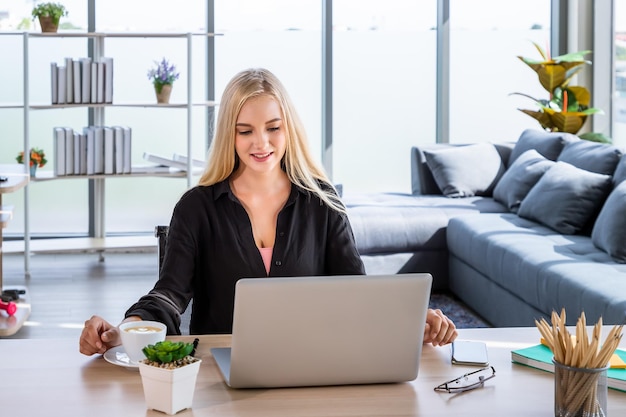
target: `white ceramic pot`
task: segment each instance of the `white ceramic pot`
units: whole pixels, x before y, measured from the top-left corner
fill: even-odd
[[[166,413],[172,415],[184,409],[191,408],[195,389],[195,385],[201,362],[201,359],[195,362],[180,368],[170,369],[166,369],[148,365],[139,361],[139,368],[141,376],[146,403],[148,408]]]

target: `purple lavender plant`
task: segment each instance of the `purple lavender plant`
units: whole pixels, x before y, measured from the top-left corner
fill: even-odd
[[[178,73],[174,64],[170,64],[164,57],[160,62],[154,61],[157,65],[156,68],[150,69],[147,74],[148,77],[152,82],[155,87],[157,93],[161,93],[163,85],[171,85],[174,81],[178,79],[180,74]]]

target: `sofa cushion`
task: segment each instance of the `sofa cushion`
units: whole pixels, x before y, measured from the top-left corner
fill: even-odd
[[[485,196],[490,196],[497,182],[504,172],[505,166],[498,152],[493,144],[485,143],[478,143],[470,145],[434,150],[424,150],[426,160],[436,182],[443,194],[449,197],[467,197],[476,195]]]
[[[525,152],[531,149],[535,149],[542,155],[548,159],[555,161],[567,143],[581,140],[574,135],[568,133],[558,132],[550,132],[532,129],[526,129],[520,136],[513,149],[508,162],[508,166],[511,166],[514,161]]]
[[[613,180],[614,186],[615,186],[619,185],[622,181],[626,180],[626,154],[624,154],[620,159],[620,160],[613,175]]]
[[[595,247],[590,237],[581,235],[564,235],[533,221],[521,218],[512,213],[498,214],[485,214],[462,216],[451,219],[447,229],[447,239],[451,256],[459,259],[481,274],[487,277],[496,285],[508,291],[535,308],[549,315],[553,309],[559,311],[563,307],[574,317],[578,317],[581,310],[594,319],[602,316],[606,324],[623,323],[626,318],[626,278],[626,264],[618,264],[605,252]]]
[[[593,228],[591,237],[595,246],[605,251],[614,258],[617,262],[626,263],[626,181],[622,181],[610,194],[602,208]]]
[[[563,234],[574,234],[583,229],[589,219],[596,214],[603,203],[612,185],[611,176],[586,171],[564,162],[556,162],[542,177],[522,201],[518,212],[519,216],[537,221]]]
[[[583,140],[569,142],[558,157],[556,161],[563,161],[582,169],[593,172],[612,176],[622,155],[622,151],[615,146]]]
[[[489,212],[507,212],[506,208],[491,198],[485,197],[471,197],[460,199],[452,199],[441,195],[435,196],[414,196],[409,194],[393,193],[354,193],[345,192],[342,200],[346,207],[359,253],[363,255],[416,252],[423,250],[448,250],[445,238],[445,229],[450,218],[461,215]]]
[[[493,193],[493,198],[497,201],[505,205],[511,212],[517,212],[522,201],[531,189],[539,180],[543,175],[555,162],[547,159],[534,149],[525,152],[517,158],[504,174],[496,186]]]

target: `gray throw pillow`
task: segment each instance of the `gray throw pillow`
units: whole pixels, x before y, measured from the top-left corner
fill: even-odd
[[[563,234],[574,234],[580,231],[601,206],[609,192],[612,184],[611,176],[586,171],[564,162],[556,162],[541,178],[522,201],[518,212],[519,216],[539,222]]]
[[[612,176],[622,155],[622,151],[616,147],[611,145],[582,140],[571,142],[566,145],[556,160],[569,163],[579,168],[593,172]]]
[[[622,181],[626,180],[626,154],[622,156],[622,157],[618,163],[613,175],[613,180],[614,186],[615,186],[619,185]]]
[[[536,150],[547,159],[555,161],[567,143],[574,141],[579,141],[580,139],[574,135],[568,133],[556,132],[549,132],[541,130],[527,129],[520,136],[513,149],[508,162],[508,166],[511,166],[514,161],[521,155],[528,150],[532,149]]]
[[[547,170],[555,164],[555,162],[547,159],[534,149],[530,149],[519,156],[507,170],[497,184],[493,193],[493,198],[507,207],[512,212],[517,213],[521,202],[531,189],[539,180]]]
[[[493,144],[485,143],[478,143],[470,145],[458,146],[434,150],[424,150],[424,154],[427,164],[431,171],[434,179],[443,194],[449,197],[468,197],[476,195],[490,196],[493,189],[505,170],[504,164],[498,152]]]
[[[615,259],[618,263],[626,263],[626,181],[622,181],[610,194],[601,210],[592,230],[591,239],[595,246],[606,252]]]

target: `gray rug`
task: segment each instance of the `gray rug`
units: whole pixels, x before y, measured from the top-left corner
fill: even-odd
[[[455,324],[457,328],[476,328],[493,327],[485,321],[477,314],[451,293],[435,293],[431,294],[430,303],[429,302],[430,308],[439,309],[451,319]]]

